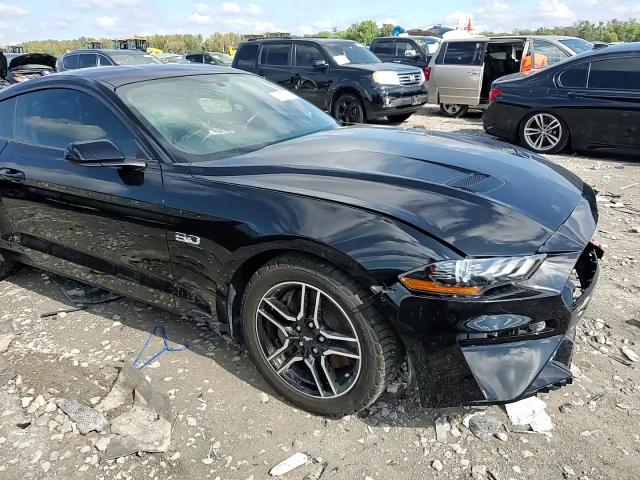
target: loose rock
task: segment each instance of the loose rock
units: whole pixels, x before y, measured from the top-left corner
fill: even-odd
[[[76,401],[72,400],[63,399],[58,401],[58,405],[71,420],[76,423],[79,432],[86,435],[89,431],[95,431],[100,432],[106,428],[109,424],[109,423],[105,416],[101,413]]]
[[[503,429],[502,423],[494,417],[487,415],[478,415],[471,418],[469,422],[469,427],[474,435],[484,441],[489,441],[492,437]]]
[[[306,454],[298,452],[291,456],[281,462],[272,468],[268,473],[272,476],[280,476],[285,474],[309,462],[310,460]]]

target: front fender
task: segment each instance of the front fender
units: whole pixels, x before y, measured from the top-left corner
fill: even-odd
[[[349,90],[357,92],[365,101],[370,102],[372,101],[371,89],[366,87],[365,79],[343,78],[332,84],[328,92],[326,103],[326,107],[327,111],[331,111],[333,107],[333,101],[336,97],[337,93],[341,91],[349,91]]]

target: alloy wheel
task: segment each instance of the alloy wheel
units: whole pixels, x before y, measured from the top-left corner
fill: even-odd
[[[326,399],[338,397],[348,392],[356,383],[360,375],[361,363],[361,347],[359,338],[349,317],[339,304],[324,291],[307,283],[297,282],[283,282],[269,289],[260,300],[256,314],[256,332],[260,349],[273,371],[298,392],[312,397]]]
[[[523,132],[525,141],[530,148],[540,151],[546,151],[554,149],[561,141],[563,133],[563,128],[561,122],[553,115],[546,113],[539,113],[529,118],[525,124]]]
[[[448,115],[453,116],[457,115],[460,111],[462,107],[460,104],[443,104],[443,108]]]
[[[336,106],[336,119],[343,124],[349,124],[358,123],[360,116],[360,106],[356,99],[348,97],[339,100],[339,102]]]

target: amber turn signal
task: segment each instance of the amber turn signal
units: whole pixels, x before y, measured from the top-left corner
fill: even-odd
[[[479,295],[481,291],[481,288],[476,286],[454,286],[442,285],[429,280],[419,279],[408,277],[400,277],[400,281],[411,290],[432,293],[443,294],[466,295]]]

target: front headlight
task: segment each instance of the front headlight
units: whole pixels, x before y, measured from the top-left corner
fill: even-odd
[[[381,85],[400,85],[400,81],[397,72],[393,71],[375,71],[373,74],[373,81]]]
[[[440,294],[475,296],[481,294],[489,288],[521,282],[529,279],[545,259],[546,255],[535,255],[523,257],[501,257],[474,259],[449,260],[433,263],[422,269],[399,276],[400,281],[408,288],[415,291]]]

